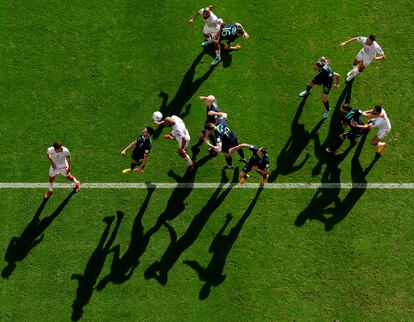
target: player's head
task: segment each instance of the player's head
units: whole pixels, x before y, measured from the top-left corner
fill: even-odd
[[[151,127],[147,127],[143,130],[142,135],[146,136],[144,137],[149,137],[153,135],[154,131],[155,130]]]
[[[210,7],[206,7],[205,9],[204,7],[203,14],[203,18],[206,19],[210,16],[211,11]]]
[[[376,39],[374,35],[373,36],[372,34],[368,36],[366,40],[366,44],[368,45],[372,45],[375,40]]]
[[[372,110],[372,114],[379,115],[382,113],[382,106],[378,105],[376,105]]]
[[[214,103],[216,100],[215,96],[211,95],[209,95],[208,97],[207,95],[206,102],[207,106],[209,106],[213,104],[214,104]]]
[[[347,103],[346,103],[342,105],[341,110],[344,112],[348,112],[352,110],[352,108],[351,104]]]
[[[57,141],[53,143],[53,148],[54,148],[56,152],[61,152],[63,149],[63,144],[59,141]]]
[[[170,117],[165,117],[163,121],[163,124],[169,126],[174,124],[174,122],[172,118]]]
[[[268,151],[268,149],[264,147],[263,147],[259,148],[259,149],[257,153],[260,157],[262,157],[266,155],[267,155]]]
[[[241,25],[237,25],[236,30],[236,34],[239,36],[243,36],[244,32],[244,30],[242,26]]]
[[[214,123],[210,122],[207,122],[204,127],[205,130],[209,133],[213,132],[214,131],[216,127],[215,127]]]
[[[322,68],[323,68],[324,64],[322,61],[318,60],[315,62],[314,69],[318,71]]]

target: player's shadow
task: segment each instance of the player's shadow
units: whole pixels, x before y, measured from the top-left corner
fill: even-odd
[[[163,114],[164,118],[166,116],[176,115],[184,119],[189,113],[192,104],[187,104],[187,103],[197,91],[199,89],[203,82],[207,80],[214,70],[215,66],[210,66],[209,68],[202,76],[195,80],[194,79],[195,74],[197,65],[201,62],[202,57],[205,55],[206,52],[203,48],[203,51],[199,53],[188,70],[185,74],[177,91],[173,99],[168,103],[169,95],[162,91],[159,95],[162,99],[161,105],[159,111]],[[160,135],[164,126],[159,126],[155,131],[152,138],[157,139]],[[185,111],[181,112],[184,106],[186,107]]]
[[[343,90],[336,104],[331,116],[331,120],[329,124],[329,129],[328,134],[323,144],[321,144],[318,136],[315,136],[315,148],[314,153],[318,160],[318,162],[314,167],[312,171],[312,175],[319,175],[324,164],[330,163],[333,157],[328,153],[326,153],[325,148],[328,147],[333,146],[338,138],[339,135],[343,133],[343,129],[341,123],[342,115],[340,110],[342,105],[345,103],[350,103],[351,97],[352,87],[353,81],[350,82],[346,82]]]
[[[96,287],[98,291],[102,290],[109,282],[116,284],[120,284],[125,282],[130,279],[139,262],[140,258],[148,246],[151,235],[149,234],[144,234],[144,228],[142,222],[143,217],[145,213],[152,195],[155,190],[155,186],[148,184],[147,195],[140,208],[136,217],[135,218],[131,232],[130,244],[125,252],[121,257],[120,253],[121,249],[119,244],[111,248],[108,252],[113,252],[113,258],[110,273],[100,280]]]
[[[301,154],[307,147],[311,139],[315,139],[318,135],[317,133],[324,122],[324,119],[321,119],[310,132],[306,130],[304,124],[300,124],[299,120],[303,111],[304,106],[306,102],[307,96],[305,96],[302,100],[298,107],[294,118],[291,125],[291,135],[277,157],[276,165],[276,169],[272,171],[268,178],[269,182],[274,182],[279,175],[287,175],[301,169],[309,158],[310,156],[308,153],[298,164],[297,161]]]
[[[223,273],[227,258],[243,227],[244,224],[252,212],[263,189],[259,188],[254,198],[240,219],[231,229],[227,236],[223,233],[233,218],[231,214],[227,214],[226,220],[223,226],[213,240],[208,252],[213,253],[211,260],[204,269],[197,261],[189,260],[184,260],[183,263],[188,265],[198,273],[199,279],[205,283],[202,287],[199,293],[199,299],[204,300],[209,296],[212,286],[216,287],[223,283],[226,277]]]
[[[162,286],[166,284],[168,280],[168,273],[177,261],[183,252],[191,246],[198,237],[204,226],[213,213],[218,209],[230,192],[233,186],[238,184],[238,169],[235,169],[231,183],[223,192],[223,187],[227,180],[227,179],[224,169],[222,172],[222,184],[218,187],[198,214],[195,216],[184,234],[179,238],[171,225],[166,222],[163,225],[168,229],[170,236],[170,242],[164,253],[158,261],[156,261],[147,268],[144,274],[145,279],[155,278]]]
[[[37,246],[44,238],[44,232],[53,221],[63,210],[74,194],[73,190],[62,202],[51,215],[40,220],[40,216],[44,209],[48,199],[43,199],[33,218],[19,237],[12,237],[5,254],[5,261],[9,264],[2,270],[2,277],[7,278],[10,276],[16,267],[16,263],[23,260],[33,248]]]
[[[224,50],[223,45],[221,51],[221,56],[223,67],[223,68],[227,68],[231,66],[232,60],[232,51]],[[215,56],[214,57],[215,59]]]
[[[343,220],[355,205],[365,192],[367,185],[366,177],[380,157],[377,153],[370,165],[364,170],[360,164],[359,157],[366,139],[366,133],[359,142],[351,162],[351,167],[352,187],[342,201],[339,197],[340,189],[340,170],[338,166],[340,159],[335,162],[329,163],[322,178],[322,185],[317,191],[308,206],[298,216],[295,221],[295,226],[302,226],[308,220],[318,220],[325,224],[325,230],[328,231],[332,230],[334,226]],[[351,145],[340,157],[343,161],[345,155],[352,149]]]
[[[117,221],[109,239],[108,238],[111,226],[115,218],[114,216],[106,217],[104,219],[106,226],[104,231],[95,250],[94,250],[87,263],[83,274],[73,274],[71,277],[72,280],[78,280],[78,286],[76,292],[76,297],[72,305],[72,315],[71,317],[72,321],[77,321],[83,316],[83,308],[89,301],[92,296],[95,284],[104,265],[106,258],[115,239],[121,222],[124,215],[121,211],[117,211]]]

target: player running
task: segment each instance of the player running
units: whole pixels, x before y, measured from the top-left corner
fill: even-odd
[[[225,25],[221,31],[220,36],[219,42],[224,41],[228,42],[224,45],[224,49],[230,51],[236,51],[240,50],[241,46],[240,45],[232,46],[232,44],[237,38],[242,37],[246,39],[250,38],[249,37],[248,33],[246,32],[244,28],[241,24],[236,22],[228,25]]]
[[[347,113],[341,121],[342,126],[345,130],[345,128],[350,127],[349,131],[340,135],[339,136],[336,143],[333,147],[328,148],[324,149],[329,153],[335,153],[343,143],[345,140],[349,140],[354,144],[356,143],[356,139],[362,136],[364,132],[362,128],[361,128],[356,125],[364,125],[364,123],[360,120],[360,116],[364,113],[359,109],[352,109],[351,104],[345,104],[341,107],[341,111]]]
[[[52,146],[47,149],[47,157],[50,164],[49,174],[48,181],[48,190],[43,198],[48,199],[52,195],[54,182],[57,174],[64,176],[70,181],[75,182],[74,191],[77,192],[80,190],[80,182],[70,173],[71,167],[71,156],[69,150],[63,146],[61,142],[57,141]]]
[[[377,61],[385,59],[385,55],[382,49],[376,41],[374,35],[370,35],[367,37],[358,37],[352,38],[344,42],[340,43],[340,46],[345,47],[348,43],[353,42],[358,42],[362,44],[363,48],[359,52],[354,60],[353,64],[353,68],[347,74],[346,81],[351,81],[354,77],[363,72],[366,67],[370,64],[373,59]]]
[[[306,90],[301,92],[299,96],[303,97],[310,94],[311,90],[314,85],[323,85],[322,96],[322,101],[325,107],[325,111],[323,114],[324,119],[328,118],[330,113],[330,107],[328,97],[332,84],[335,88],[339,88],[340,75],[332,70],[329,64],[330,63],[325,57],[321,57],[316,61],[314,66],[314,70],[319,72],[307,85]]]
[[[233,169],[232,161],[232,157],[230,153],[229,154],[229,149],[237,146],[240,144],[236,134],[229,128],[225,122],[222,122],[216,125],[212,122],[208,122],[204,128],[206,131],[207,136],[214,136],[215,141],[215,145],[213,145],[206,140],[205,143],[217,153],[222,152],[225,154],[226,165],[222,169]],[[241,148],[238,151],[242,161],[247,161],[245,158],[244,152]]]
[[[376,105],[372,110],[364,111],[362,116],[369,118],[370,120],[367,125],[355,125],[361,129],[366,129],[377,128],[378,131],[375,137],[371,140],[371,144],[377,147],[377,153],[382,155],[383,150],[386,146],[386,143],[381,141],[391,130],[391,123],[384,109],[380,105]]]
[[[252,169],[261,175],[260,185],[264,185],[267,181],[269,173],[269,169],[270,163],[267,151],[267,149],[263,147],[258,147],[244,143],[237,146],[229,149],[229,155],[243,148],[247,148],[254,153],[245,165],[240,173],[240,177],[239,182],[240,184],[244,184],[249,177],[248,172],[250,172]]]
[[[146,127],[140,134],[137,139],[130,143],[125,149],[121,151],[121,155],[125,156],[130,149],[133,149],[132,154],[130,168],[124,169],[121,173],[128,174],[133,172],[139,175],[144,172],[144,168],[148,160],[149,155],[152,148],[152,144],[151,137],[154,133],[154,129],[150,127]],[[138,166],[136,170],[135,168]]]
[[[215,47],[216,58],[212,61],[211,65],[214,66],[218,64],[221,60],[219,38],[220,40],[220,32],[224,26],[223,20],[219,18],[211,11],[213,5],[209,5],[208,7],[202,8],[194,14],[192,18],[187,21],[187,25],[192,25],[194,20],[199,16],[202,16],[205,22],[203,32],[205,39],[202,43],[202,46],[206,46],[213,43]]]
[[[182,119],[175,115],[170,116],[172,117],[167,117],[162,121],[153,121],[154,124],[161,125],[170,126],[172,129],[172,133],[164,135],[164,138],[169,139],[176,139],[178,143],[178,152],[179,156],[186,160],[188,167],[188,171],[193,171],[195,166],[195,162],[193,162],[187,153],[186,150],[190,142],[190,136],[188,131],[186,128],[185,124]]]

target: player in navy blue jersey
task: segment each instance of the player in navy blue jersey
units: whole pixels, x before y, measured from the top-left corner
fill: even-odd
[[[206,108],[206,119],[205,124],[210,123],[216,124],[218,120],[224,117],[228,117],[226,113],[220,111],[218,104],[215,97],[212,95],[207,96],[199,96],[198,99],[202,101]],[[208,137],[206,134],[206,130],[203,128],[199,136],[198,142],[194,144],[191,148],[193,155],[193,160],[194,160],[199,151],[200,147],[205,141]],[[215,144],[214,140],[212,144]]]
[[[206,123],[204,128],[208,137],[214,136],[215,145],[211,144],[207,140],[205,141],[208,146],[213,149],[216,153],[223,152],[225,155],[226,165],[222,168],[227,169],[233,169],[231,153],[229,153],[229,149],[240,144],[236,134],[227,126],[226,120],[223,117],[216,125],[210,122]],[[241,158],[240,161],[247,162],[245,158],[244,151],[242,149],[238,150],[238,151]]]
[[[151,136],[154,132],[154,129],[150,127],[146,127],[141,133],[135,141],[131,142],[123,151],[122,149],[121,155],[124,156],[127,154],[128,150],[133,149],[132,154],[130,168],[125,169],[122,171],[125,175],[134,172],[139,175],[144,172],[144,168],[148,160],[149,155],[152,148]],[[138,165],[137,169],[134,168]]]
[[[229,51],[236,50],[236,51],[240,50],[241,46],[240,45],[232,46],[232,44],[237,38],[242,37],[246,39],[250,38],[248,34],[245,30],[243,26],[239,23],[231,23],[233,24],[225,25],[223,28],[220,33],[220,40],[218,41],[226,41],[226,44],[224,45],[224,49]]]
[[[248,148],[253,154],[249,161],[245,165],[240,173],[240,181],[239,179],[240,184],[244,184],[249,177],[248,172],[253,170],[261,175],[260,185],[264,185],[267,181],[269,173],[270,162],[268,155],[267,148],[261,147],[260,148],[253,145],[245,144],[245,143],[229,149],[229,153],[231,154],[243,148]]]
[[[352,109],[351,104],[345,104],[341,107],[341,111],[346,113],[344,117],[341,122],[343,128],[351,127],[349,131],[341,134],[338,138],[336,144],[332,147],[326,148],[326,152],[331,153],[335,153],[345,140],[350,140],[354,144],[356,143],[356,139],[363,135],[364,130],[354,125],[364,125],[364,123],[360,120],[360,116],[363,114],[362,110],[356,109]]]
[[[323,118],[328,118],[330,111],[330,107],[328,97],[332,85],[337,88],[339,85],[340,75],[332,70],[329,64],[329,62],[325,57],[321,57],[318,61],[316,61],[314,66],[314,70],[319,72],[307,85],[306,90],[301,92],[299,95],[303,97],[310,94],[311,90],[314,85],[323,85],[322,96],[322,101],[325,107],[325,111],[323,114]]]

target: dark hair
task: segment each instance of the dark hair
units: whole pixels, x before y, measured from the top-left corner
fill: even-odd
[[[207,130],[213,130],[214,128],[214,124],[211,122],[209,122],[205,124],[204,129]]]
[[[321,61],[319,60],[315,62],[315,66],[322,68],[324,65],[325,64]]]
[[[151,135],[149,136],[153,135],[154,131],[155,130],[151,127],[146,127],[147,132]]]
[[[260,149],[261,153],[265,155],[267,155],[268,151],[267,148],[263,147],[261,148]]]
[[[374,108],[374,110],[378,112],[380,114],[382,111],[382,107],[380,105],[376,105]]]
[[[351,104],[347,103],[346,103],[342,105],[342,109],[347,110],[345,111],[350,111],[352,108]]]
[[[373,41],[375,41],[375,36],[372,34],[371,34],[367,37]]]
[[[59,141],[57,141],[53,143],[53,148],[57,149],[61,148],[63,144]]]

